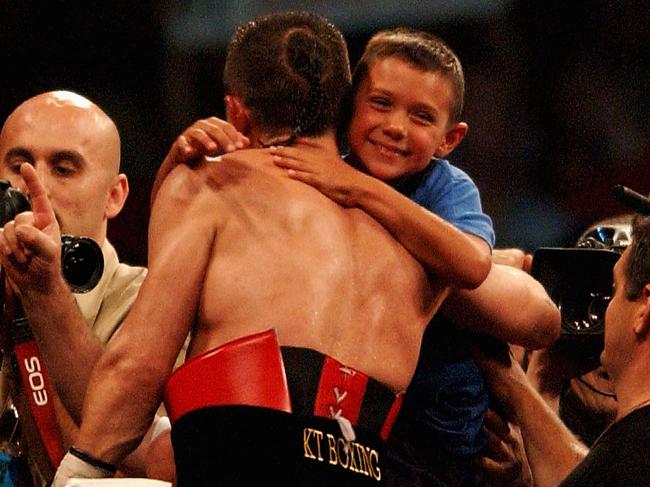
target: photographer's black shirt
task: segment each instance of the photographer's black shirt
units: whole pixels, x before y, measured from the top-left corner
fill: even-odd
[[[650,444],[650,406],[645,406],[632,412],[613,424],[597,440],[586,457],[576,468],[558,487],[565,487],[607,486],[609,487],[650,486],[650,456],[647,449]]]

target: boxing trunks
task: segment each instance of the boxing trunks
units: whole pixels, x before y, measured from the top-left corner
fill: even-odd
[[[288,485],[328,486],[351,485],[381,485],[385,440],[398,413],[402,398],[380,383],[314,350],[295,347],[279,347],[274,331],[270,330],[235,340],[188,361],[171,376],[165,388],[165,403],[171,422],[178,486],[249,485],[280,481]]]

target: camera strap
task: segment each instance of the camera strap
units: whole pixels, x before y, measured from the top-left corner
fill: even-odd
[[[28,399],[29,408],[52,466],[56,468],[63,457],[64,453],[61,437],[52,402],[51,385],[45,369],[45,364],[26,317],[19,302],[15,302],[16,312],[12,320],[12,338],[14,345],[14,366],[19,371],[24,392]]]

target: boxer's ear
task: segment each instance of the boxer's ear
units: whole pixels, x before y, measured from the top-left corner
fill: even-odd
[[[250,110],[245,106],[240,98],[232,95],[226,95],[224,99],[226,110],[226,115],[227,121],[233,125],[238,131],[247,136],[250,131]]]

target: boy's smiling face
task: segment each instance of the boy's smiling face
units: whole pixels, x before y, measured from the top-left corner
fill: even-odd
[[[366,78],[362,80],[354,97],[352,116],[348,131],[348,143],[352,159],[365,167],[371,175],[385,181],[422,171],[429,163],[433,156],[444,157],[460,143],[468,127],[462,123],[448,125],[453,92],[451,82],[439,72],[423,71],[398,57],[379,58],[369,69]]]

